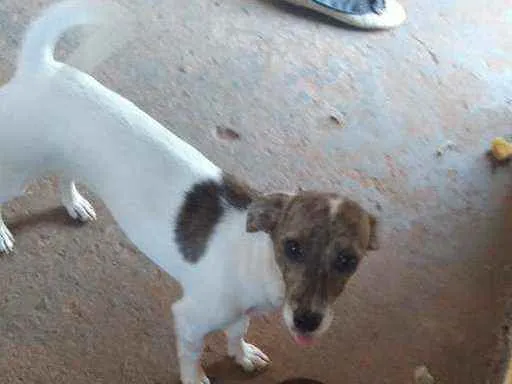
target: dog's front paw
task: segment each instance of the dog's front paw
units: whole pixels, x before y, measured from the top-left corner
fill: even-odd
[[[0,253],[6,253],[12,251],[14,246],[14,238],[13,236],[7,227],[3,223],[0,223]]]
[[[195,363],[189,364],[184,364],[180,367],[181,375],[180,380],[181,384],[211,384],[210,380],[209,380],[201,366],[197,367]]]
[[[72,218],[81,222],[85,222],[92,221],[96,219],[96,214],[94,209],[92,205],[84,198],[80,195],[78,195],[68,204],[66,206],[68,213]]]
[[[269,365],[270,361],[269,357],[258,348],[251,344],[244,342],[242,342],[240,350],[233,356],[237,364],[241,366],[246,372],[252,372],[261,370],[265,368]]]

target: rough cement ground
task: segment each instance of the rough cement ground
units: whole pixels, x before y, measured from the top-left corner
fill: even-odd
[[[205,357],[208,372],[236,382],[274,383],[302,375],[329,383],[399,384],[412,382],[414,367],[425,364],[440,384],[496,383],[496,346],[503,342],[502,324],[512,282],[512,184],[510,168],[491,173],[484,154],[492,137],[512,132],[512,40],[508,37],[512,22],[512,11],[508,0],[497,0],[485,10],[478,2],[432,1],[404,1],[410,16],[408,24],[392,32],[366,33],[340,27],[325,18],[268,0],[148,0],[139,15],[146,21],[133,44],[101,66],[94,73],[99,80],[130,99],[226,169],[247,178],[260,188],[321,188],[344,192],[378,211],[383,221],[382,249],[368,258],[337,305],[337,320],[323,342],[310,350],[294,347],[278,320],[268,324],[256,320],[249,337],[273,357],[272,368],[260,376],[247,378],[224,357],[224,342],[218,334],[209,339]],[[30,188],[28,195],[6,206],[5,215],[17,238],[16,252],[0,259],[0,375],[2,383],[127,383],[150,384],[178,383],[170,305],[179,294],[177,287],[129,244],[98,200],[99,222],[81,227],[71,222],[59,207],[53,180],[46,180]],[[28,21],[48,0],[0,1],[0,79],[7,80],[11,74],[20,39]],[[458,146],[437,158],[435,150],[449,139]],[[239,140],[230,140],[224,129],[231,128],[240,135]],[[220,141],[213,133],[220,126]]]

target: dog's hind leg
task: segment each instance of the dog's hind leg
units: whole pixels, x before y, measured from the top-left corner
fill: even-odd
[[[14,246],[14,238],[13,236],[5,224],[2,217],[1,208],[1,204],[0,206],[0,253],[6,253],[12,251],[12,250]]]
[[[237,364],[241,366],[246,372],[251,372],[263,369],[270,363],[270,359],[258,348],[248,343],[244,340],[249,324],[249,319],[247,316],[243,316],[237,321],[229,326],[226,331],[228,346],[228,355],[234,358]]]
[[[61,200],[68,213],[72,218],[82,222],[92,221],[96,219],[96,214],[93,207],[78,191],[73,180],[66,177],[60,177],[59,187],[61,196]]]

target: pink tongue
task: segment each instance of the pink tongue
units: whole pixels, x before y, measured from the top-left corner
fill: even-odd
[[[299,335],[294,335],[294,339],[297,344],[301,346],[310,346],[315,343],[313,338],[309,336]]]

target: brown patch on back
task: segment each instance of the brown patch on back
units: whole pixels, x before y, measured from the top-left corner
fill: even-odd
[[[196,184],[187,192],[185,200],[179,214],[175,231],[175,239],[185,260],[192,263],[196,263],[204,253],[210,237],[215,226],[219,221],[224,212],[224,208],[220,199],[220,189],[218,184],[213,181],[207,181]]]
[[[212,180],[208,180],[195,184],[187,193],[183,204],[178,215],[175,231],[175,239],[185,260],[191,263],[197,263],[206,250],[211,235],[227,209],[246,210],[252,202],[257,192],[231,175],[224,174],[220,183]]]

